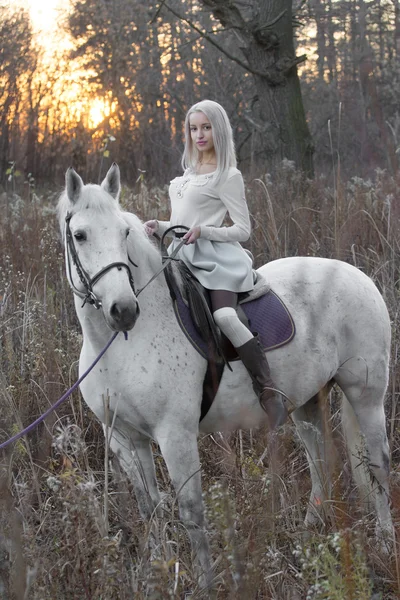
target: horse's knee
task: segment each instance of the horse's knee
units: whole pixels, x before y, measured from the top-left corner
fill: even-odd
[[[204,506],[201,498],[199,499],[194,497],[192,498],[179,498],[179,511],[180,517],[183,523],[187,526],[191,527],[204,528],[205,526]]]

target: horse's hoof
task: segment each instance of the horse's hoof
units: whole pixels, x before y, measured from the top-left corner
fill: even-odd
[[[395,532],[392,524],[390,522],[384,526],[378,523],[375,529],[375,547],[384,555],[391,555],[395,546]]]

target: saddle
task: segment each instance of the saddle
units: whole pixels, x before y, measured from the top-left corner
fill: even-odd
[[[179,278],[181,291],[184,302],[187,304],[192,321],[195,328],[203,340],[209,348],[209,358],[214,361],[223,363],[231,370],[229,362],[240,359],[236,350],[230,341],[220,330],[216,325],[213,318],[209,291],[205,288],[202,285],[183,262],[179,261],[177,264],[177,274]],[[240,296],[239,303],[236,309],[239,318],[246,327],[250,330],[250,325],[247,317],[240,304]],[[173,277],[174,270],[171,269],[170,273]]]
[[[216,395],[225,367],[232,369],[229,363],[240,358],[231,343],[216,325],[212,315],[209,291],[204,288],[182,261],[176,259],[173,264],[169,263],[163,271],[168,285],[176,317],[182,330],[195,348],[207,361],[207,369],[203,385],[203,394],[200,421],[205,417]],[[238,316],[254,335],[258,333],[265,351],[282,346],[292,340],[295,334],[294,322],[283,303],[264,280],[254,270],[255,288],[250,294],[239,294],[239,303],[237,309]]]

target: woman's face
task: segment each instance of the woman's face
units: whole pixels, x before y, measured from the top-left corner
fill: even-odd
[[[208,153],[214,150],[214,146],[212,128],[211,123],[204,113],[200,112],[194,112],[189,117],[189,121],[190,133],[192,141],[199,151]]]

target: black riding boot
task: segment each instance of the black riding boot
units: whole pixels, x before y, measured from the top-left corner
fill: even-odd
[[[271,378],[269,365],[257,335],[255,337],[236,349],[239,356],[250,375],[253,383],[253,388],[259,398],[261,405],[268,417],[270,429],[274,430],[285,422],[288,416],[288,412],[282,396],[276,388]]]

